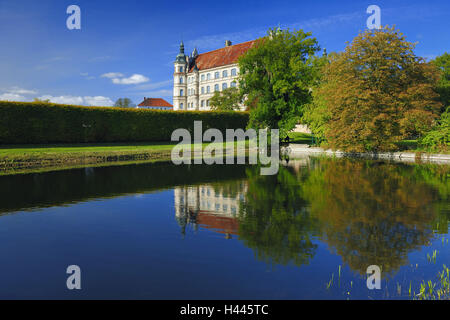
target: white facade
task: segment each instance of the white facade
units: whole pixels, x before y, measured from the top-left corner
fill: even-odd
[[[180,44],[180,52],[174,64],[174,73],[173,106],[173,110],[202,111],[206,111],[211,110],[210,101],[216,91],[222,91],[228,88],[238,86],[239,67],[236,63],[203,70],[199,70],[195,67],[191,66],[195,63],[195,59],[198,55],[195,49],[190,57],[184,55],[184,45]],[[244,110],[245,107],[242,105],[240,110]],[[189,68],[193,69],[190,72]]]

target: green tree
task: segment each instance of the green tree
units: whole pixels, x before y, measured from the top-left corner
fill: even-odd
[[[216,91],[213,96],[210,100],[211,109],[219,111],[231,111],[240,109],[239,104],[241,104],[243,99],[241,94],[236,87],[232,87],[221,91]]]
[[[322,71],[329,62],[329,57],[325,54],[321,57],[316,57],[313,61],[315,66],[314,70],[316,71],[315,81],[314,85],[312,89],[312,101],[305,106],[302,118],[302,123],[306,124],[313,134],[319,143],[325,140],[325,133],[326,125],[330,119],[331,116],[327,108],[326,102],[323,96],[319,94],[318,90],[317,90],[320,86],[324,79]]]
[[[426,134],[420,142],[423,146],[427,147],[430,151],[441,151],[445,152],[449,151],[450,147],[450,105],[445,112],[441,114],[441,118],[437,121],[435,127]]]
[[[132,101],[131,99],[127,98],[120,98],[115,102],[114,107],[127,108],[135,107],[136,106]]]
[[[444,112],[446,108],[450,106],[450,53],[445,53],[431,62],[435,65],[440,69],[441,73],[441,78],[438,84],[437,90],[441,97],[441,100],[443,104],[442,112]]]
[[[330,147],[350,152],[373,151],[388,151],[397,149],[396,143],[404,139],[420,136],[430,130],[438,114],[442,104],[438,101],[439,97],[435,90],[439,77],[438,69],[414,54],[415,45],[407,41],[399,31],[393,28],[386,27],[382,29],[367,31],[360,34],[346,47],[345,51],[330,57],[330,63],[325,65],[323,82],[317,92],[320,107],[324,102],[329,116],[324,132]]]
[[[284,138],[290,130],[294,128],[301,116],[305,105],[311,101],[311,90],[316,74],[313,62],[313,58],[316,52],[320,50],[317,40],[311,37],[311,33],[306,33],[302,30],[292,32],[288,30],[282,31],[278,29],[269,31],[268,35],[258,41],[256,45],[239,59],[240,77],[240,86],[242,94],[247,97],[247,105],[250,111],[250,117],[249,126],[255,128],[267,128],[280,129],[280,137]]]

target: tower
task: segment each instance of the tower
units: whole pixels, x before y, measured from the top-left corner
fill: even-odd
[[[195,110],[199,110],[199,95],[200,91],[199,84],[200,79],[199,78],[199,70],[196,63],[196,58],[198,57],[198,53],[197,48],[194,48],[194,49],[191,55],[190,62],[191,62],[189,68],[193,65],[192,70],[192,75],[191,90],[192,94],[191,101],[192,105]]]
[[[174,110],[187,110],[187,83],[186,78],[187,70],[187,58],[184,52],[184,45],[182,41],[180,44],[180,51],[176,58],[174,65],[174,78],[173,101],[173,106]]]

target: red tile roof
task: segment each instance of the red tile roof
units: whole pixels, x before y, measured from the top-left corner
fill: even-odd
[[[226,47],[221,48],[216,50],[205,53],[199,54],[196,60],[196,64],[199,70],[204,70],[223,66],[231,64],[236,63],[241,55],[245,53],[252,47],[253,47],[257,40],[250,41]],[[193,65],[192,67],[189,72],[193,71]]]
[[[139,104],[138,106],[141,107],[173,107],[172,105],[163,99],[161,98],[145,98],[144,96],[144,101]]]
[[[238,235],[239,225],[237,219],[229,217],[220,216],[208,213],[208,211],[200,211],[197,217],[197,222],[202,228],[209,229],[218,233],[225,234],[229,234]]]

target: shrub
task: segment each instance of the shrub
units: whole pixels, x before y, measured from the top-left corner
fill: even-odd
[[[203,122],[203,130],[210,128],[216,128],[224,132],[226,128],[234,129],[241,128],[245,129],[248,122],[248,114],[243,112],[202,112],[180,111],[168,111],[141,109],[128,109],[113,107],[91,107],[51,104],[43,102],[12,102],[0,101],[0,144],[69,143],[98,142],[135,142],[170,141],[172,132],[178,128],[187,128],[192,134],[195,119]]]
[[[434,128],[424,136],[420,143],[432,151],[448,151],[450,148],[450,107],[448,107],[446,111],[441,116],[441,117]]]

